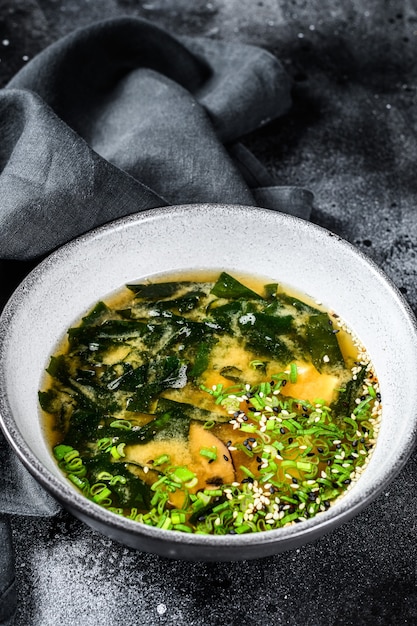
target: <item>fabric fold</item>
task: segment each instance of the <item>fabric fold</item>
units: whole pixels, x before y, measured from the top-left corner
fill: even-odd
[[[0,626],[11,626],[14,620],[14,616],[17,606],[17,599],[15,573],[12,543],[12,537],[10,524],[8,519],[0,515],[0,544],[1,548],[0,557]]]
[[[201,38],[178,38],[142,19],[119,18],[101,22],[75,31],[48,47],[23,68],[0,94],[0,194],[3,200],[0,212],[0,259],[31,259],[48,252],[66,241],[114,218],[158,206],[204,202],[228,202],[250,205],[257,204],[249,176],[244,176],[228,150],[242,136],[286,112],[291,104],[291,83],[280,62],[268,52],[256,47]],[[282,210],[282,202],[274,205],[274,194],[268,194],[268,208]],[[256,179],[263,166],[253,158],[247,170],[256,170]],[[305,194],[307,218],[312,205]]]

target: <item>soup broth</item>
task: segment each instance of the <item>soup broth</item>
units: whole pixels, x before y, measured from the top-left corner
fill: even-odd
[[[186,532],[218,534],[266,531],[308,519],[328,509],[353,483],[364,469],[376,440],[381,410],[378,381],[366,350],[335,313],[278,284],[221,272],[215,276],[179,276],[125,286],[118,294],[98,304],[75,326],[70,328],[60,350],[50,360],[43,389],[38,393],[48,438],[60,469],[86,497],[116,513],[152,526]]]

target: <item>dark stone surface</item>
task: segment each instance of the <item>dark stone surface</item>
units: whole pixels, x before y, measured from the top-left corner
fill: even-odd
[[[346,238],[372,258],[400,288],[415,312],[417,308],[416,134],[417,8],[410,0],[309,0],[78,0],[4,0],[0,2],[0,83],[2,87],[30,57],[49,43],[74,28],[102,18],[125,14],[145,17],[178,33],[230,39],[264,46],[278,56],[294,79],[294,105],[286,116],[247,137],[245,141],[280,183],[304,185],[316,194],[313,221]],[[322,539],[295,551],[257,561],[230,564],[170,562],[152,555],[136,553],[94,533],[65,512],[53,519],[13,518],[19,605],[16,624],[26,626],[121,624],[239,626],[247,621],[255,625],[367,625],[417,624],[416,538],[417,534],[417,457],[415,453],[399,476],[373,504],[353,520]]]

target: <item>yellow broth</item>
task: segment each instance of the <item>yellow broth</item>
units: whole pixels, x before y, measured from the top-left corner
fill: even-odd
[[[359,478],[375,443],[381,409],[378,381],[365,348],[334,312],[328,311],[308,297],[255,277],[237,277],[224,272],[214,275],[160,276],[157,281],[131,285],[96,306],[69,332],[58,353],[51,358],[43,390],[39,395],[50,445],[63,472],[89,498],[116,513],[147,524],[180,531],[218,534],[262,531],[300,522],[325,510]]]

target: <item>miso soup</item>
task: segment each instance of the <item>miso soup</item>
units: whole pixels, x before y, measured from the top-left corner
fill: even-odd
[[[39,398],[51,447],[60,469],[87,498],[117,514],[148,525],[185,532],[220,534],[266,531],[301,522],[328,509],[359,478],[375,444],[382,406],[376,374],[364,347],[334,311],[329,311],[306,297],[274,283],[222,273],[212,276],[179,276],[128,285],[117,294],[96,305],[76,326],[70,328],[60,350],[51,359]]]

